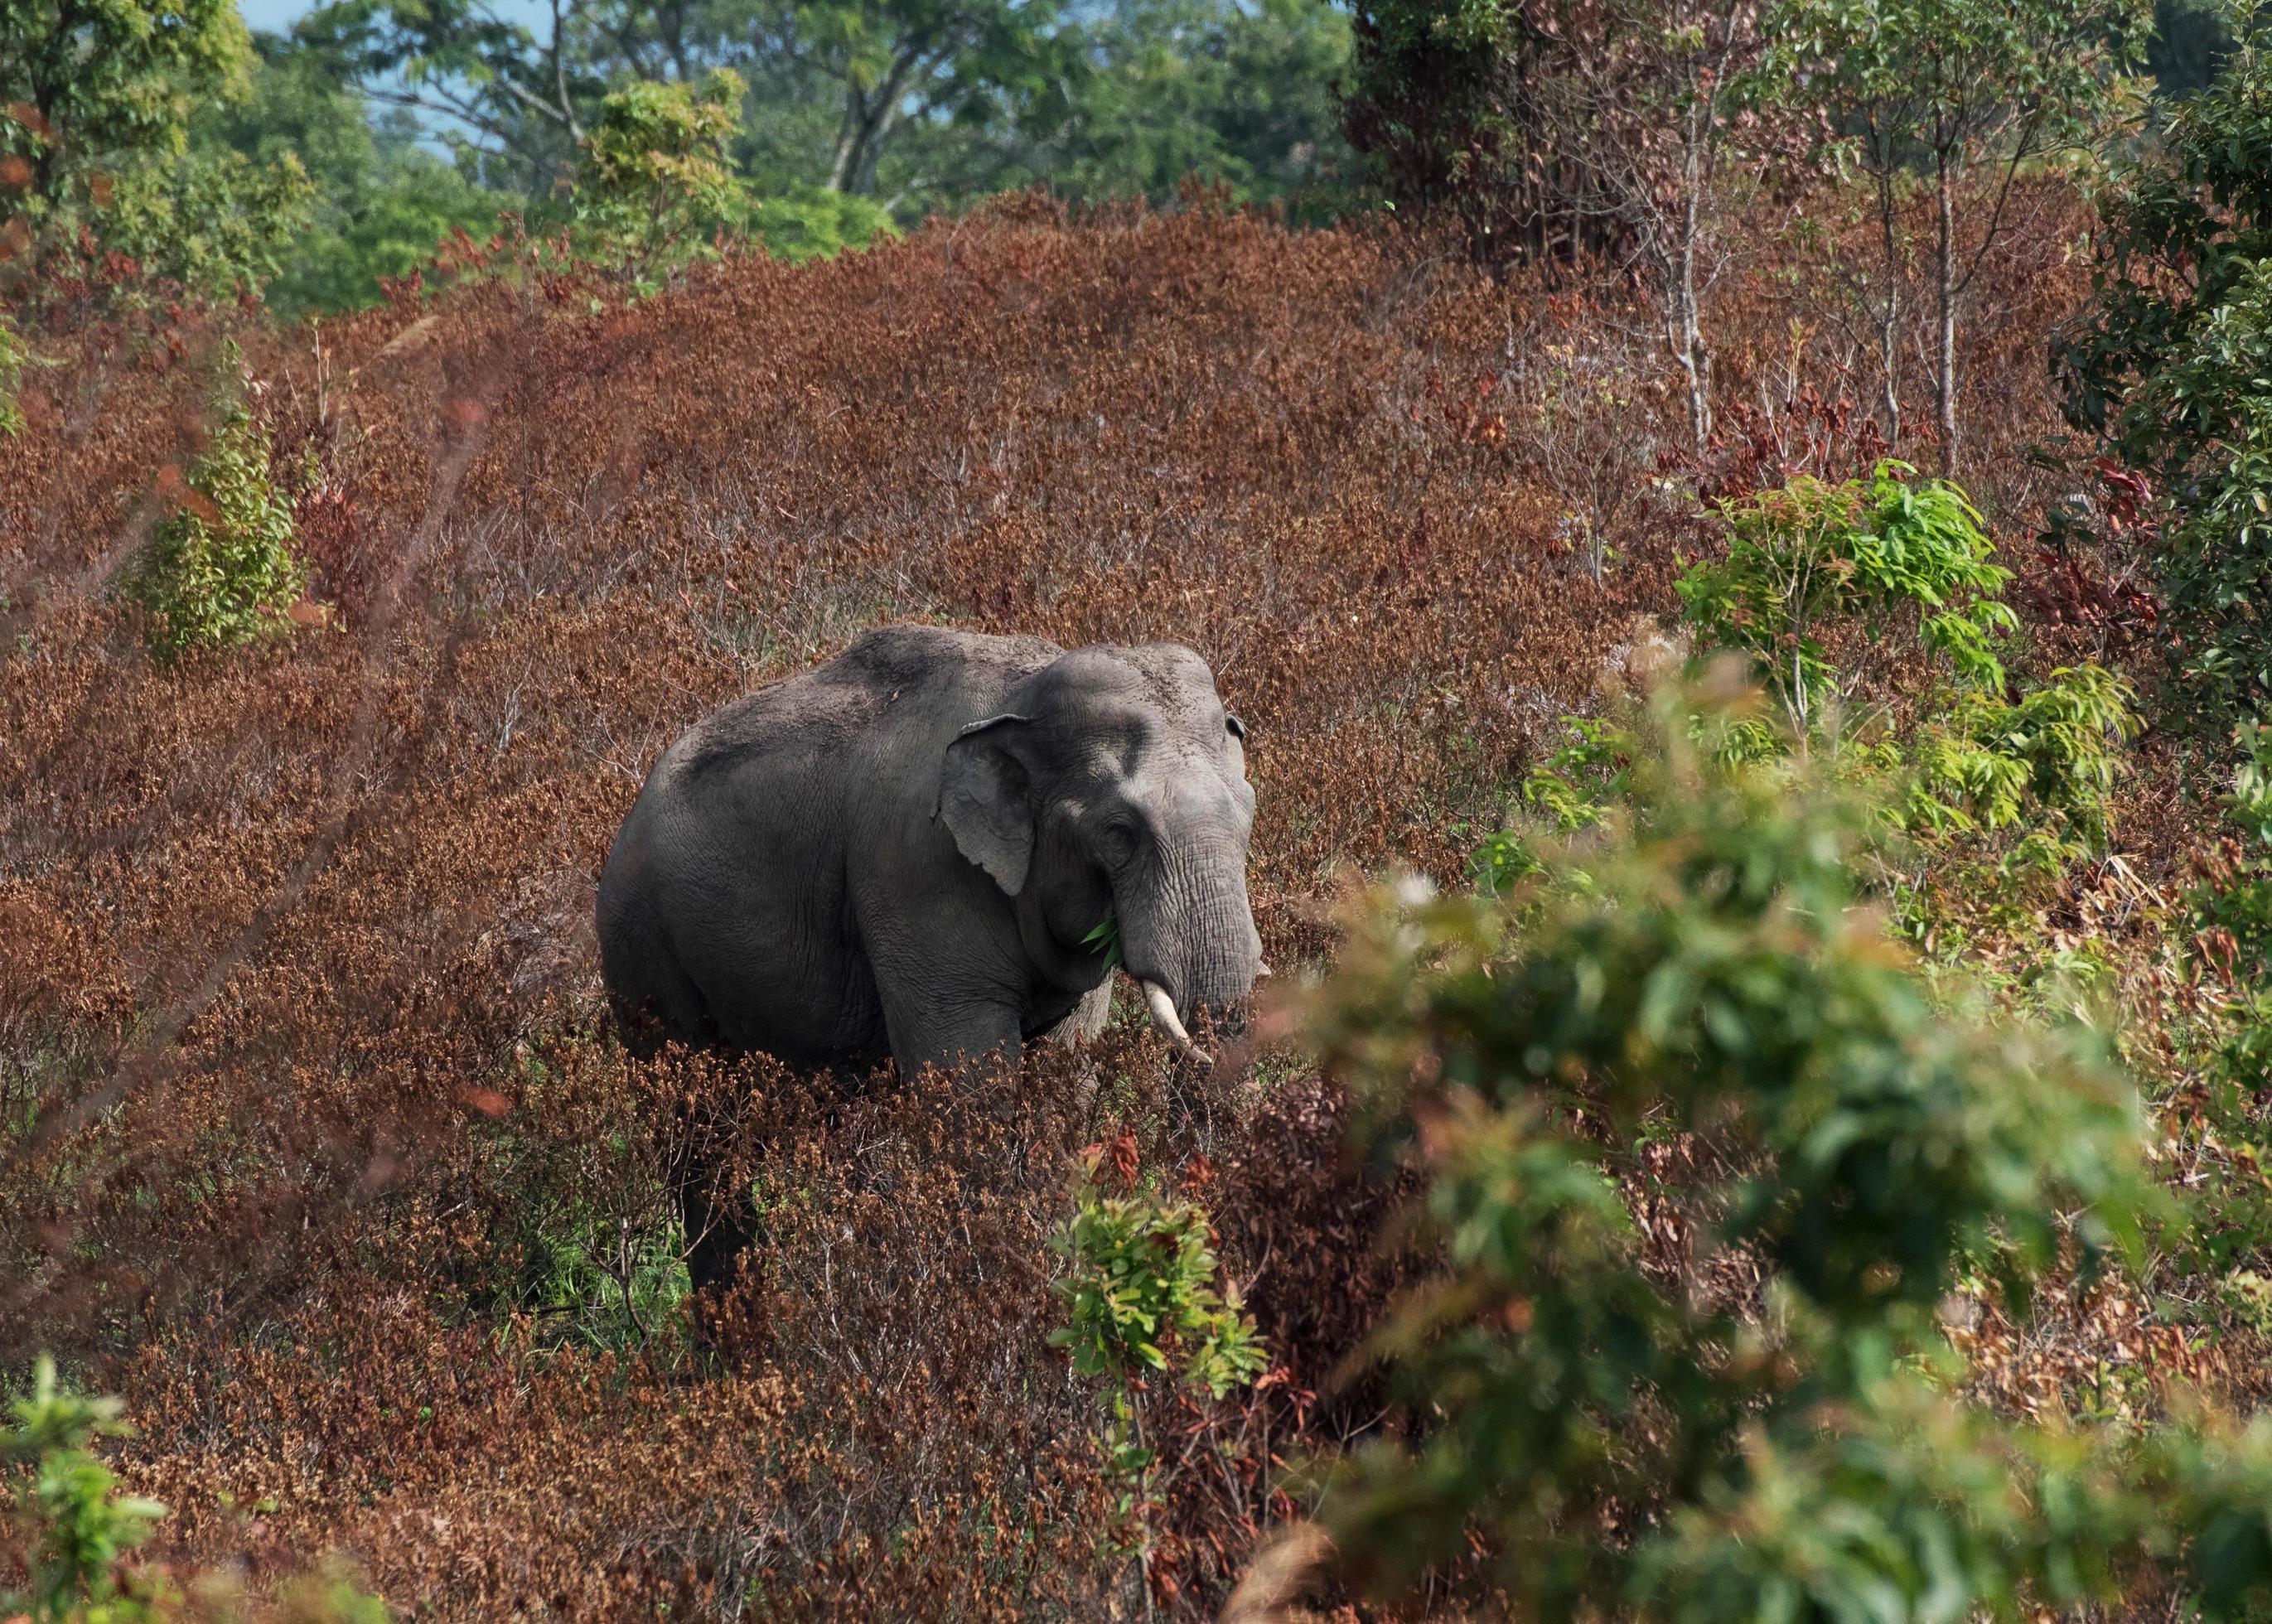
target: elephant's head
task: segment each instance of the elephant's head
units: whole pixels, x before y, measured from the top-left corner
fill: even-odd
[[[1071,651],[1016,685],[998,714],[972,719],[945,749],[938,811],[963,857],[984,870],[1013,902],[1028,952],[1058,986],[1080,991],[1102,978],[1113,927],[1125,969],[1141,987],[1153,1018],[1181,1050],[1197,1054],[1186,1026],[1201,1007],[1219,1011],[1247,995],[1263,967],[1244,881],[1255,797],[1245,775],[1243,724],[1225,710],[1204,660],[1182,646],[1160,644]]]

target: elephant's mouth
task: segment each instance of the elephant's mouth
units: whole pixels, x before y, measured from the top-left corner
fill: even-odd
[[[1136,977],[1153,1022],[1180,1053],[1203,1065],[1212,1065],[1214,1058],[1197,1044],[1183,1023],[1172,996],[1160,983],[1141,976]],[[1267,963],[1259,965],[1255,972],[1258,980],[1272,974]]]

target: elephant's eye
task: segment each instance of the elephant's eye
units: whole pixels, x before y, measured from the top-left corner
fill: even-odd
[[[1132,858],[1138,845],[1138,836],[1135,828],[1125,821],[1115,820],[1104,824],[1099,833],[1098,844],[1100,857],[1108,866],[1117,868]]]
[[[1231,737],[1244,742],[1247,736],[1247,729],[1242,721],[1236,715],[1226,713],[1226,730]]]

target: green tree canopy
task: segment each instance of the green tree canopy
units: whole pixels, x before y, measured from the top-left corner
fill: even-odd
[[[250,93],[255,56],[233,0],[0,0],[0,213],[11,213],[14,248],[68,243],[79,225],[105,250],[123,253],[138,266],[213,295],[264,283],[280,269],[287,243],[305,229],[315,191],[297,153],[282,150],[257,158],[240,149],[191,138],[200,116],[240,101]]]
[[[2158,548],[2159,576],[2182,692],[2220,727],[2272,701],[2272,620],[2266,609],[2272,575],[2264,560],[2272,532],[2272,21],[2238,4],[2227,14],[2237,41],[2213,86],[2176,105],[2157,146],[2107,194],[2092,309],[2064,335],[2058,353],[2070,420],[2160,482],[2174,510]]]
[[[1968,1400],[1939,1307],[1950,1291],[1991,1294],[2022,1314],[2037,1277],[2141,1261],[2143,1218],[2176,1219],[2148,1164],[2145,1113],[2092,1033],[1989,1020],[1944,1007],[1863,904],[1851,864],[1870,839],[1866,812],[1818,779],[1728,766],[1714,745],[1753,701],[1727,692],[1661,695],[1626,782],[1629,800],[1590,831],[1541,841],[1536,870],[1503,898],[1374,898],[1309,1009],[1329,1064],[1369,1108],[1375,1135],[1424,1173],[1427,1231],[1442,1243],[1445,1275],[1406,1300],[1374,1347],[1420,1425],[1370,1446],[1324,1502],[1344,1560],[1389,1583],[1484,1547],[1521,1616],[1870,1621],[2025,1618],[2115,1597],[2154,1570],[2180,1575],[2202,1617],[2245,1618],[2272,1582],[2261,1531],[2272,1501],[2272,1427],[2170,1425],[2144,1431],[2010,1419]]]
[[[26,159],[34,169],[28,188],[35,202],[56,202],[71,165],[115,161],[120,154],[185,153],[191,115],[199,98],[241,87],[251,62],[250,41],[233,0],[0,0],[0,101],[10,116],[0,119],[0,152]]]
[[[425,262],[454,228],[482,236],[495,229],[498,213],[520,206],[519,195],[486,189],[427,146],[417,117],[404,109],[382,109],[374,117],[361,95],[344,86],[319,54],[276,35],[256,35],[259,60],[246,96],[200,108],[191,127],[191,150],[212,160],[234,153],[268,167],[291,158],[304,167],[314,193],[306,228],[288,240],[267,292],[271,303],[284,313],[350,309],[377,301],[380,277],[403,277]]]
[[[999,0],[674,0],[654,5],[577,0],[538,28],[504,22],[467,0],[333,0],[302,24],[300,39],[370,95],[444,116],[471,160],[541,202],[584,168],[579,155],[608,97],[636,81],[694,86],[715,70],[731,70],[748,84],[730,155],[758,198],[789,198],[822,191],[877,199],[903,219],[1038,179],[1081,195],[1170,194],[1187,174],[1226,180],[1247,196],[1276,196],[1329,167],[1338,146],[1334,93],[1346,53],[1346,25],[1327,0],[1112,0],[1103,4]]]

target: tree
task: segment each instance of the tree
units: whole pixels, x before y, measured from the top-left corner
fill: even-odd
[[[2123,1595],[2126,1583],[2173,1570],[2205,1617],[2239,1618],[2272,1582],[2262,1527],[2272,1508],[2272,1425],[2037,1426],[1964,1401],[1962,1362],[1936,1315],[1950,1291],[1986,1291],[2022,1315],[2035,1280],[2075,1263],[2086,1278],[2144,1258],[2144,1221],[2177,1222],[2148,1166],[2145,1112],[2089,1030],[1995,1022],[1944,1008],[1860,902],[1852,863],[1872,836],[1868,810],[1806,775],[1729,765],[1715,745],[1756,701],[1728,691],[1661,696],[1626,775],[1630,799],[1591,831],[1540,841],[1536,869],[1502,899],[1377,895],[1356,911],[1338,965],[1305,1004],[1327,1064],[1361,1102],[1368,1141],[1424,1180],[1423,1231],[1442,1246],[1443,1276],[1411,1295],[1373,1346],[1414,1426],[1389,1429],[1328,1492],[1321,1515],[1353,1572],[1390,1590],[1479,1551],[1520,1616],[1852,1620],[2028,1617]]]
[[[177,156],[185,151],[190,116],[199,97],[240,86],[250,62],[250,40],[233,0],[0,0],[0,153],[27,161],[32,172],[22,190],[34,210],[62,202],[73,166],[82,169],[135,153]]]
[[[2061,340],[2056,354],[2069,420],[2159,482],[2175,511],[2157,545],[2158,573],[2180,685],[2189,702],[2216,729],[2272,703],[2272,21],[2237,5],[2230,16],[2237,43],[2211,88],[2180,103],[2169,118],[2159,149],[2131,169],[2104,204],[2091,309]]]
[[[828,190],[879,198],[894,212],[976,195],[1014,179],[1019,131],[1063,123],[1087,68],[1069,0],[857,0],[853,4],[768,7],[760,17],[759,46],[748,68],[754,89],[749,154],[759,176],[811,179]]]
[[[276,35],[255,35],[259,61],[248,94],[236,101],[206,104],[191,121],[191,151],[213,159],[235,153],[265,166],[290,158],[304,167],[312,193],[305,228],[286,238],[266,291],[270,304],[287,313],[353,309],[378,300],[380,278],[401,278],[426,261],[455,228],[482,236],[495,228],[499,214],[522,207],[519,195],[486,189],[427,147],[416,118],[406,109],[385,108],[371,117],[362,97],[343,86],[321,55]]]
[[[1069,0],[870,0],[806,5],[779,0],[690,0],[655,8],[623,0],[556,0],[536,29],[504,19],[475,0],[335,0],[302,24],[302,36],[376,97],[459,122],[470,147],[508,162],[523,186],[540,196],[569,173],[609,86],[632,77],[685,83],[721,66],[743,74],[754,86],[751,141],[741,155],[762,190],[813,183],[829,191],[875,195],[889,153],[912,130],[985,127],[1071,68],[1058,43]],[[931,178],[920,173],[895,191],[916,191]]]
[[[636,80],[605,97],[587,141],[577,190],[579,217],[611,238],[644,246],[743,221],[748,212],[749,198],[724,157],[745,86],[731,70],[714,70],[699,86]]]
[[[1764,71],[1771,34],[1757,0],[1555,0],[1523,7],[1487,0],[1376,0],[1359,8],[1348,134],[1402,208],[1455,213],[1482,258],[1611,250],[1638,268],[1655,297],[1667,349],[1685,376],[1692,441],[1700,451],[1711,431],[1710,358],[1700,308],[1732,191],[1802,154],[1776,76]]]
[[[2226,8],[2215,0],[2156,0],[2153,35],[2147,48],[2146,64],[2162,97],[2173,99],[2205,89],[2212,83],[2234,41],[2225,19]]]
[[[1701,326],[1700,292],[1716,256],[1721,225],[1736,200],[1721,195],[1735,183],[1754,188],[1775,166],[1794,164],[1803,150],[1797,122],[1785,115],[1783,86],[1764,67],[1770,39],[1759,0],[1629,0],[1587,16],[1599,34],[1567,52],[1581,124],[1581,158],[1599,199],[1654,291],[1668,349],[1684,374],[1693,449],[1701,455],[1711,431],[1710,353]]]
[[[105,251],[123,255],[136,267],[212,296],[260,286],[277,271],[287,245],[305,229],[313,191],[297,156],[286,151],[257,159],[191,139],[200,114],[242,100],[251,86],[250,41],[231,0],[0,0],[0,210],[15,202],[17,247],[75,252],[79,228]]]
[[[1335,89],[1349,58],[1347,17],[1319,0],[1265,0],[1252,8],[1225,0],[1121,0],[1108,11],[1082,24],[1084,71],[1068,82],[1065,101],[1035,106],[1025,118],[1011,182],[1030,179],[1077,196],[1173,198],[1186,178],[1224,182],[1241,200],[1276,198],[1320,183],[1339,170],[1346,155]]]
[[[1880,285],[1871,304],[1879,342],[1887,445],[1896,449],[1902,423],[1897,371],[1906,232],[1902,202],[1909,177],[1920,174],[1932,191],[1934,237],[1931,249],[1936,339],[1932,368],[1942,473],[1952,470],[1959,445],[1956,337],[1962,306],[1983,266],[2005,238],[2017,182],[2029,161],[2089,143],[2119,99],[2121,77],[2139,63],[2152,22],[2152,0],[1789,0],[1775,23],[1790,71],[1806,74],[1813,95],[1872,186],[1880,244]]]
[[[1360,0],[1353,8],[1354,48],[1343,129],[1353,149],[1368,162],[1393,206],[1415,214],[1443,214],[1459,221],[1471,251],[1484,258],[1510,253],[1575,252],[1579,244],[1577,218],[1550,97],[1554,81],[1544,64],[1555,48],[1554,35],[1531,23],[1523,9],[1492,0]]]
[[[865,0],[793,4],[792,0],[566,0],[525,25],[472,0],[333,0],[303,22],[298,37],[370,97],[434,116],[472,173],[507,175],[538,208],[574,175],[605,96],[632,80],[693,86],[714,70],[732,70],[749,84],[730,156],[755,197],[856,224],[859,214],[818,200],[829,195],[876,199],[903,221],[1000,189],[1043,182],[1080,195],[1171,195],[1189,175],[1227,181],[1243,195],[1267,198],[1312,182],[1332,167],[1339,144],[1332,89],[1347,56],[1346,26],[1325,0]]]
[[[552,4],[545,34],[497,16],[478,0],[335,0],[313,11],[295,26],[295,39],[373,100],[444,120],[444,128],[478,166],[502,165],[515,188],[540,199],[572,174],[587,121],[607,87],[606,62],[589,48],[594,20],[580,0]]]

